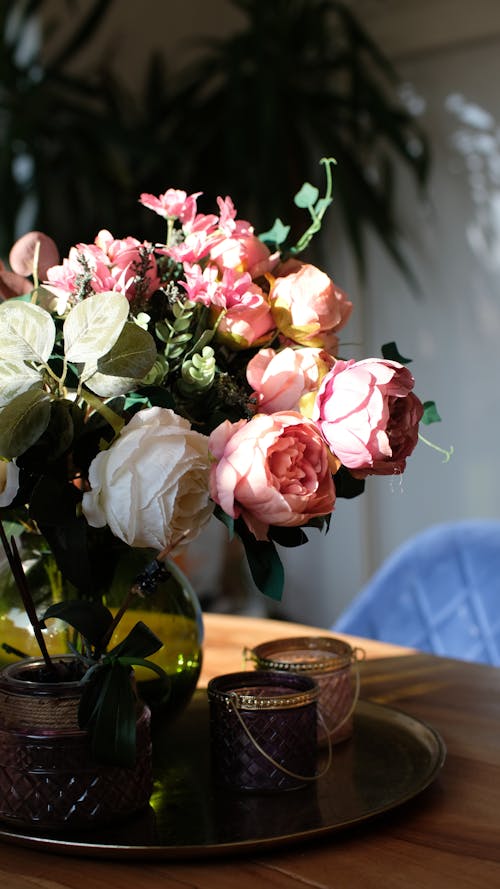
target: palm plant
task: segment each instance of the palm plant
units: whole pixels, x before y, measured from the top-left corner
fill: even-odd
[[[371,227],[405,275],[412,276],[404,255],[394,209],[393,190],[397,160],[406,166],[420,187],[425,184],[429,162],[427,139],[415,119],[399,99],[397,73],[346,5],[336,0],[230,0],[247,17],[247,25],[228,38],[206,41],[200,58],[184,72],[170,112],[176,124],[171,137],[187,149],[179,154],[177,178],[188,189],[197,189],[201,176],[209,193],[232,194],[240,211],[267,228],[279,214],[289,213],[289,196],[314,174],[319,156],[333,156],[337,161],[335,191],[342,208],[346,230],[362,272],[365,266],[364,233]]]
[[[2,198],[0,225],[0,255],[5,256],[16,235],[22,234],[23,219],[18,212],[29,209],[23,228],[38,227],[53,236],[63,252],[78,240],[92,240],[99,228],[106,227],[121,237],[138,228],[136,196],[142,190],[160,194],[168,185],[197,192],[201,180],[206,194],[232,194],[240,215],[252,219],[260,232],[282,215],[293,227],[295,209],[289,199],[306,180],[315,180],[320,156],[333,156],[337,162],[334,184],[346,231],[362,273],[366,269],[365,233],[373,230],[403,272],[411,279],[393,199],[397,168],[402,163],[421,188],[425,184],[429,162],[428,144],[421,128],[399,99],[397,73],[345,4],[339,0],[230,0],[247,19],[241,29],[228,37],[202,42],[195,62],[171,77],[163,55],[151,55],[141,78],[142,92],[134,100],[101,64],[87,76],[68,74],[68,63],[89,46],[102,27],[113,0],[97,0],[80,6],[77,0],[64,0],[79,9],[77,24],[57,42],[60,48],[47,59],[47,48],[35,45],[26,52],[26,36],[35,17],[47,24],[50,8],[49,0],[8,0],[0,6],[0,187]],[[147,217],[140,214],[142,236],[155,238]]]

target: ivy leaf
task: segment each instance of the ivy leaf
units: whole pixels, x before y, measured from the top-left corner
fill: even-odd
[[[54,321],[48,312],[36,305],[19,301],[6,301],[0,304],[0,351],[3,359],[12,358],[17,361],[22,360],[31,361],[37,363],[46,363],[54,346],[56,331]]]
[[[319,198],[319,189],[308,182],[305,182],[294,197],[294,202],[297,207],[306,209],[313,206]]]
[[[0,455],[9,459],[17,457],[25,452],[39,439],[46,429],[50,420],[50,398],[43,390],[32,388],[14,398],[0,413]]]
[[[95,294],[81,301],[70,311],[64,323],[63,328],[65,347],[65,354],[68,361],[83,363],[96,360],[107,353],[117,340],[129,315],[129,304],[127,299],[123,294],[116,292]]]
[[[265,232],[259,234],[259,240],[267,244],[278,246],[282,245],[286,240],[290,231],[290,226],[286,225],[277,217],[272,227],[272,228]]]
[[[396,361],[402,364],[408,364],[412,362],[412,359],[402,357],[399,352],[396,344],[393,340],[391,342],[384,344],[381,349],[382,354],[384,359],[389,360]]]
[[[440,422],[441,418],[438,412],[436,405],[434,401],[427,401],[423,403],[424,411],[422,418],[422,422],[427,425],[431,424],[435,422]]]

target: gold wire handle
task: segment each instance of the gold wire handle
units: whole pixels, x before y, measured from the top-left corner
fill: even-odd
[[[332,736],[336,734],[339,729],[350,719],[353,714],[359,698],[361,682],[359,667],[359,661],[356,657],[352,662],[354,668],[355,678],[355,690],[351,704],[347,712],[343,717],[332,729],[328,728],[325,720],[323,718],[323,726],[326,732],[329,742],[331,742]]]
[[[250,741],[262,756],[278,769],[290,777],[303,781],[315,781],[324,776],[330,768],[332,760],[332,745],[330,736],[328,733],[328,758],[325,767],[319,772],[313,775],[306,776],[293,772],[278,762],[264,750],[254,737],[248,728],[240,713],[237,704],[240,698],[235,690],[228,694],[228,702],[232,707],[235,714],[242,727]],[[322,715],[318,710],[317,716],[325,730],[328,731]]]

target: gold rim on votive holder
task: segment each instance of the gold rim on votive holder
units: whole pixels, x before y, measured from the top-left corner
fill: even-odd
[[[265,671],[257,673],[232,674],[235,678],[244,676],[246,680],[244,685],[235,684],[234,688],[229,681],[227,688],[217,687],[217,682],[211,680],[208,685],[208,698],[238,709],[253,710],[290,709],[304,706],[317,700],[319,693],[319,688],[315,685],[308,689],[303,689],[295,691],[291,687],[287,687],[282,676],[274,671]],[[227,679],[227,677],[218,677],[219,681],[222,678]]]
[[[345,668],[363,657],[364,653],[361,649],[353,648],[346,642],[335,637],[317,636],[308,636],[272,640],[244,650],[245,659],[254,661],[259,669],[278,670],[299,673],[327,673]]]

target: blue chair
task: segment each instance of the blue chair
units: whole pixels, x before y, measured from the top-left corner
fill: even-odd
[[[332,630],[405,645],[435,654],[500,666],[500,520],[469,520],[436,525],[418,534],[399,547],[383,564],[334,624]]]

